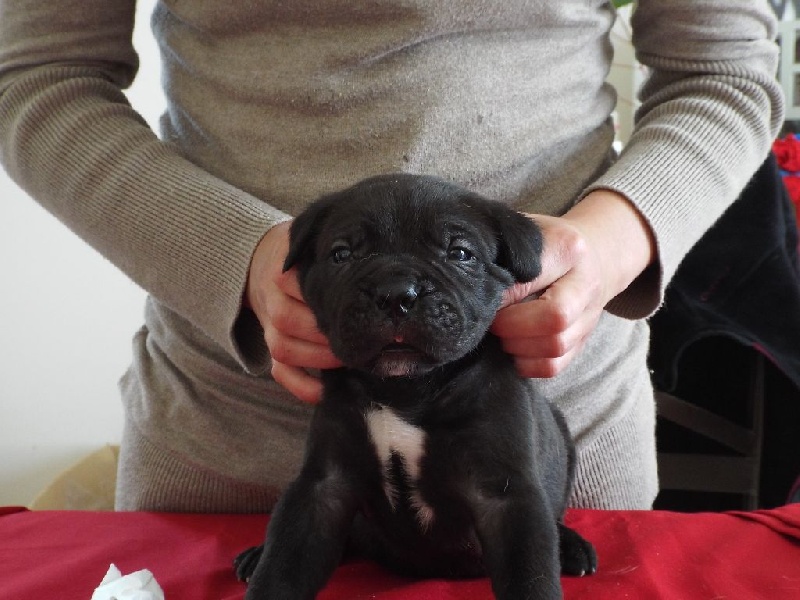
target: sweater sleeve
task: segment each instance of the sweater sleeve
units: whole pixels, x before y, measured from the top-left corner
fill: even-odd
[[[776,22],[766,0],[639,0],[633,15],[633,41],[638,60],[650,70],[640,93],[641,106],[637,113],[634,132],[616,163],[584,193],[603,187],[623,194],[639,209],[654,231],[658,254],[657,262],[607,306],[609,311],[625,318],[645,318],[660,306],[665,288],[685,255],[737,197],[766,156],[783,120],[783,96],[775,75],[777,67]]]
[[[0,0],[0,159],[11,177],[31,196],[154,297],[184,317],[238,359],[249,371],[261,371],[266,365],[266,349],[256,320],[241,305],[250,259],[258,242],[267,230],[288,216],[191,164],[170,145],[160,141],[128,103],[122,91],[131,83],[139,64],[131,42],[135,11],[134,0]]]

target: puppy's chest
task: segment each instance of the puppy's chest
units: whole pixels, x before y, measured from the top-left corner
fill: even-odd
[[[367,411],[365,418],[371,441],[382,469],[383,490],[392,509],[397,510],[403,505],[415,513],[418,524],[424,530],[430,526],[434,519],[434,510],[424,499],[419,488],[426,448],[426,434],[424,430],[411,424],[403,419],[390,408],[377,405]]]

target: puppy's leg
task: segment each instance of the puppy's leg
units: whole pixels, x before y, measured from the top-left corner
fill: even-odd
[[[313,600],[340,562],[355,508],[354,496],[350,487],[339,473],[330,473],[315,478],[305,471],[286,491],[277,505],[268,526],[266,542],[254,571],[249,579],[245,600]]]
[[[579,534],[559,521],[558,526],[560,544],[561,572],[566,575],[581,576],[594,574],[597,570],[597,557],[593,545]]]
[[[253,573],[263,552],[264,546],[262,543],[261,545],[250,548],[240,553],[234,560],[234,567],[236,574],[238,580],[242,582],[248,582],[252,576]]]
[[[560,582],[558,536],[555,517],[541,492],[535,485],[525,485],[514,490],[508,489],[502,494],[480,500],[476,508],[476,525],[483,550],[483,556],[497,600],[556,600],[562,597]]]

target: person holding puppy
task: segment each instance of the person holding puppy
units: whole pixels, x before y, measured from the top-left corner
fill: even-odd
[[[634,133],[620,157],[612,154],[614,93],[605,80],[612,57],[609,34],[616,12],[607,0],[435,2],[263,2],[246,4],[160,0],[151,22],[161,48],[167,108],[157,138],[122,95],[139,67],[131,42],[135,2],[118,0],[0,0],[0,159],[23,189],[149,292],[144,326],[134,337],[134,361],[120,384],[126,412],[117,494],[118,509],[249,512],[269,510],[300,464],[309,417],[320,386],[309,370],[339,366],[300,294],[294,271],[282,272],[289,220],[316,198],[376,174],[402,172],[438,175],[535,217],[544,234],[543,273],[532,283],[511,288],[492,328],[523,373],[564,412],[578,449],[578,478],[571,505],[600,508],[649,508],[657,491],[653,395],[646,363],[648,332],[644,319],[655,311],[681,258],[735,199],[765,157],[783,119],[783,99],[774,75],[777,66],[776,23],[767,0],[639,0],[632,23],[639,60],[650,69]]]

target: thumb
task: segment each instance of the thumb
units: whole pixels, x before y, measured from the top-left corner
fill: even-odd
[[[543,291],[537,283],[537,279],[533,281],[524,283],[517,283],[505,290],[503,294],[502,300],[500,305],[500,309],[504,308],[513,304],[516,304],[529,299],[536,299]]]
[[[544,247],[541,257],[541,271],[536,279],[529,282],[519,282],[506,289],[503,295],[500,308],[528,300],[534,300],[543,294],[550,286],[563,277],[572,269],[575,261],[575,252],[574,248],[578,243],[580,236],[576,228],[560,217],[554,217],[542,215],[536,215],[536,221],[540,226],[544,240]]]
[[[301,302],[305,303],[300,286],[297,271],[297,267],[292,267],[290,270],[281,272],[276,278],[276,284],[283,293]]]

